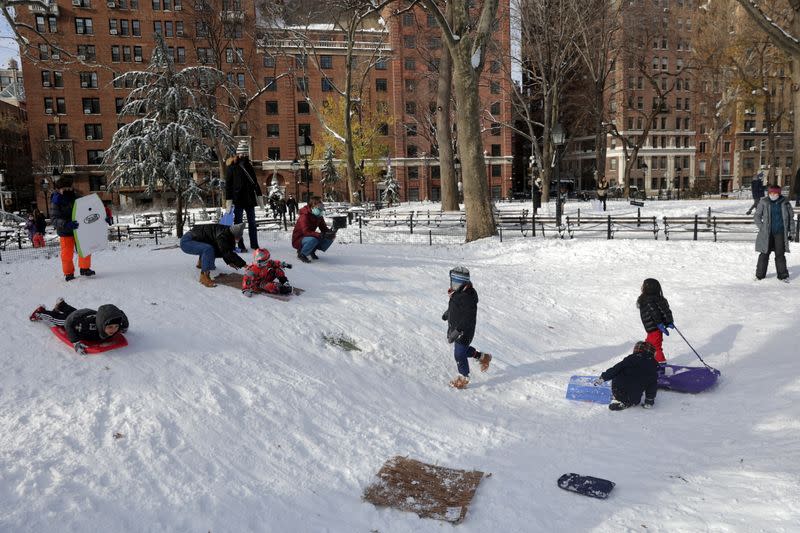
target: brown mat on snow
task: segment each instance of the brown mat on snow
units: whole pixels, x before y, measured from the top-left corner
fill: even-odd
[[[376,476],[380,479],[365,489],[363,499],[377,506],[385,506],[416,513],[420,518],[430,518],[447,521],[456,524],[464,519],[477,487],[484,475],[483,472],[452,469],[423,463],[406,457],[396,456],[386,461]]]
[[[241,290],[242,284],[242,275],[238,273],[222,273],[213,278],[213,281],[217,284],[234,288]],[[286,301],[290,299],[290,295],[286,294],[287,295],[264,293],[258,293],[270,297]],[[296,287],[293,287],[292,295],[298,295],[306,291]]]

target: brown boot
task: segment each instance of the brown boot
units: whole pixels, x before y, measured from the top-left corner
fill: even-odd
[[[206,287],[216,287],[217,285],[210,277],[209,273],[204,271],[201,271],[199,282],[202,284]]]
[[[478,359],[480,366],[480,370],[485,373],[488,369],[492,359],[492,355],[487,353],[482,353]]]
[[[469,377],[465,376],[459,374],[457,377],[450,382],[450,386],[451,386],[457,389],[465,389],[469,383]]]
[[[196,265],[197,270],[202,268],[201,264],[201,260],[199,257]]]

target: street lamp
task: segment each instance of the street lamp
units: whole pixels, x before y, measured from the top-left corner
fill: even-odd
[[[310,199],[310,188],[311,176],[308,157],[312,154],[314,145],[310,138],[306,135],[301,135],[298,144],[298,152],[304,159],[304,160],[306,191],[306,203],[309,203]]]
[[[556,221],[558,226],[561,227],[562,217],[561,188],[560,177],[560,165],[557,164],[559,146],[563,145],[565,140],[565,134],[563,128],[560,123],[557,123],[551,132],[551,140],[555,148],[551,166],[555,168],[556,186]]]
[[[293,172],[295,184],[295,197],[299,199],[299,181],[297,175],[301,165],[297,159],[294,159],[291,163],[291,168]]]

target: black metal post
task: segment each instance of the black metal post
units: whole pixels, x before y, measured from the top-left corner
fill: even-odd
[[[304,161],[305,175],[306,189],[306,203],[308,204],[310,201],[310,184],[311,180],[309,164],[307,156]]]

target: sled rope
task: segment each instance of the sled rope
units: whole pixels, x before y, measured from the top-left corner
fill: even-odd
[[[698,353],[692,346],[685,337],[679,329],[675,325],[675,331],[677,331],[682,338],[694,353],[704,366],[710,370],[718,372],[717,370],[705,363],[705,362]]]

